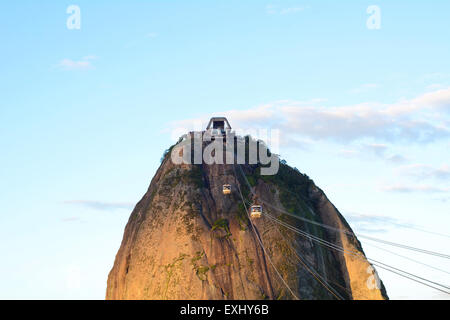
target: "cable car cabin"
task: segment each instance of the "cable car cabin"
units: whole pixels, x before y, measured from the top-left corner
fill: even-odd
[[[211,136],[212,140],[214,137],[221,136],[225,136],[227,132],[231,131],[231,127],[228,121],[225,117],[215,117],[211,118],[206,130]]]
[[[262,206],[258,205],[252,205],[250,211],[251,218],[260,218],[262,213]]]
[[[223,185],[223,194],[226,195],[231,194],[231,185],[225,184],[227,185]]]

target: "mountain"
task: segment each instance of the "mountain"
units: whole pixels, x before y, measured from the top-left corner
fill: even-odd
[[[261,164],[174,164],[167,151],[146,193],[133,210],[126,226],[122,242],[108,277],[106,299],[388,299],[382,282],[375,286],[376,273],[367,260],[360,244],[347,222],[335,207],[309,177],[281,161],[278,174],[270,176],[261,175]],[[251,201],[257,201],[263,208],[263,217],[249,219],[248,211]],[[222,188],[226,184],[231,185],[232,194],[224,195]]]

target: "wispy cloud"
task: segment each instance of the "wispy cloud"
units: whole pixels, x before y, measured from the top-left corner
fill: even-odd
[[[64,204],[81,206],[87,208],[96,210],[107,211],[116,210],[120,209],[129,210],[133,209],[134,204],[133,203],[125,202],[104,202],[100,201],[84,200],[67,200],[69,201],[64,201]]]
[[[423,144],[450,138],[449,122],[450,116],[450,87],[449,89],[427,93],[410,100],[402,100],[396,103],[389,104],[373,103],[364,103],[346,106],[322,106],[318,103],[309,103],[290,101],[279,101],[244,110],[231,110],[219,113],[225,115],[236,126],[242,128],[279,128],[286,136],[306,138],[317,141],[332,141],[346,144],[357,141],[376,141],[376,144],[403,142]],[[185,126],[192,127],[193,120],[173,123],[174,127]],[[382,153],[382,147],[377,148],[374,144],[373,148]]]
[[[73,70],[85,70],[93,68],[92,61],[96,59],[96,56],[92,55],[91,55],[83,57],[81,60],[74,60],[66,58],[61,60],[57,65],[57,68],[64,70],[70,71]]]
[[[368,144],[363,143],[361,144],[354,144],[352,148],[344,148],[338,151],[338,155],[344,157],[349,158],[370,159],[374,158],[382,160],[389,164],[395,165],[399,165],[404,164],[409,161],[408,158],[400,154],[396,153],[393,154],[388,145],[384,144],[378,144],[374,143]]]
[[[425,229],[417,224],[406,221],[396,218],[388,216],[372,214],[365,214],[349,213],[344,216],[353,225],[358,232],[373,233],[383,233],[388,231],[392,229],[397,229],[401,228],[405,229],[409,229],[435,235],[437,236],[450,237],[448,234],[429,230]]]
[[[445,203],[450,202],[450,196],[446,197],[442,197],[437,199],[438,200]]]
[[[435,167],[430,165],[420,164],[411,164],[399,166],[395,170],[396,174],[402,178],[402,180],[406,178],[406,181],[399,183],[389,185],[385,185],[381,187],[382,191],[409,194],[414,193],[431,194],[435,195],[439,200],[444,201],[450,190],[448,182],[450,181],[450,167],[445,164],[439,167]],[[430,180],[429,184],[426,183]],[[408,179],[408,177],[413,179]]]
[[[374,233],[383,233],[389,231],[389,229],[393,227],[398,227],[407,228],[416,227],[412,224],[395,218],[381,215],[369,215],[363,214],[349,213],[344,216],[349,220],[349,222],[353,225],[357,231],[361,232]]]
[[[145,37],[150,38],[154,38],[158,37],[158,33],[154,32],[151,32],[145,35],[147,36]]]
[[[450,177],[450,165],[445,164],[437,168],[429,165],[423,164],[411,164],[409,165],[401,166],[396,170],[401,174],[411,176],[416,178],[420,180],[429,179],[436,179],[445,181],[449,181]]]
[[[435,193],[445,193],[450,191],[449,188],[443,188],[430,185],[421,185],[401,184],[397,184],[393,185],[387,185],[382,187],[382,190],[390,192],[407,193],[417,193],[415,192],[428,193],[430,194]]]
[[[399,154],[395,154],[385,159],[390,163],[398,165],[399,164],[403,164],[407,162],[409,160],[404,156]]]
[[[391,104],[365,103],[357,105],[338,107],[299,107],[288,105],[272,105],[272,109],[276,110],[278,125],[317,140],[334,140],[344,142],[353,141],[364,138],[387,141],[403,141],[427,143],[450,136],[450,131],[443,118],[448,117],[450,109],[450,89],[425,94],[415,99]],[[434,117],[436,112],[440,112],[441,120]]]

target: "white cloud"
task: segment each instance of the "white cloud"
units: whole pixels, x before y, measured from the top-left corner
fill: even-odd
[[[279,124],[286,128],[318,140],[328,139],[347,142],[364,138],[380,139],[384,141],[406,140],[412,142],[428,142],[449,136],[449,129],[445,122],[434,119],[428,119],[431,113],[439,111],[446,111],[450,105],[450,89],[430,94],[426,94],[416,99],[395,104],[385,105],[374,103],[365,103],[357,105],[338,107],[297,107],[288,105],[272,107],[278,110]]]
[[[57,67],[64,70],[82,70],[91,69],[92,67],[91,60],[95,59],[95,56],[86,56],[88,57],[84,57],[82,60],[76,61],[71,59],[67,59],[67,58],[62,60],[58,63]]]
[[[317,141],[329,141],[347,144],[355,142],[360,144],[360,151],[367,151],[399,163],[405,160],[403,156],[397,154],[393,155],[385,154],[389,144],[402,143],[427,143],[450,138],[450,88],[424,94],[413,99],[400,101],[392,104],[370,103],[363,103],[345,106],[324,106],[322,98],[311,101],[294,101],[286,100],[278,101],[243,110],[233,110],[207,115],[201,118],[181,121],[173,123],[173,127],[183,128],[184,132],[194,128],[193,124],[202,120],[202,125],[196,127],[195,131],[205,127],[207,122],[211,116],[226,116],[234,128],[273,128],[280,129],[281,136],[288,141],[308,140],[312,142]]]
[[[417,98],[412,100],[410,104],[410,108],[415,108],[413,109],[421,108],[425,108],[432,109],[430,108],[445,109],[446,111],[450,111],[450,88],[445,88],[447,89],[443,89],[436,91],[427,93]]]
[[[428,142],[449,137],[450,131],[445,119],[449,119],[450,103],[450,88],[425,94],[409,101],[403,101],[392,104],[364,103],[356,105],[337,107],[299,106],[288,103],[265,105],[266,111],[272,113],[269,122],[285,130],[317,140],[332,140],[344,142],[348,142],[366,138],[392,142],[401,140],[411,142]],[[251,112],[245,110],[246,117],[251,118]],[[239,111],[234,114],[238,120],[244,120],[239,117]],[[441,119],[437,119],[431,115],[438,113]],[[256,117],[261,110],[253,110]]]

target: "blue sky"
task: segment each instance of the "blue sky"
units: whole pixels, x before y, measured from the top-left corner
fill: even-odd
[[[233,127],[257,126],[280,129],[282,134],[281,157],[314,179],[357,231],[390,240],[448,253],[449,238],[399,226],[406,224],[448,234],[450,197],[449,128],[450,120],[449,1],[430,1],[419,1],[213,1],[18,1],[0,4],[0,88],[0,149],[1,250],[4,259],[0,267],[0,298],[104,298],[107,277],[133,205],[141,198],[158,166],[162,152],[172,144],[171,129],[200,118],[205,124],[212,114],[226,114]],[[444,298],[438,293],[379,270],[391,298]],[[440,273],[388,254],[362,242],[367,255],[449,285],[448,274]],[[369,30],[366,25],[368,6],[374,4],[381,8],[381,30]],[[77,4],[81,11],[81,29],[69,30],[66,25],[68,5]],[[445,261],[402,253],[448,271],[449,264]]]

